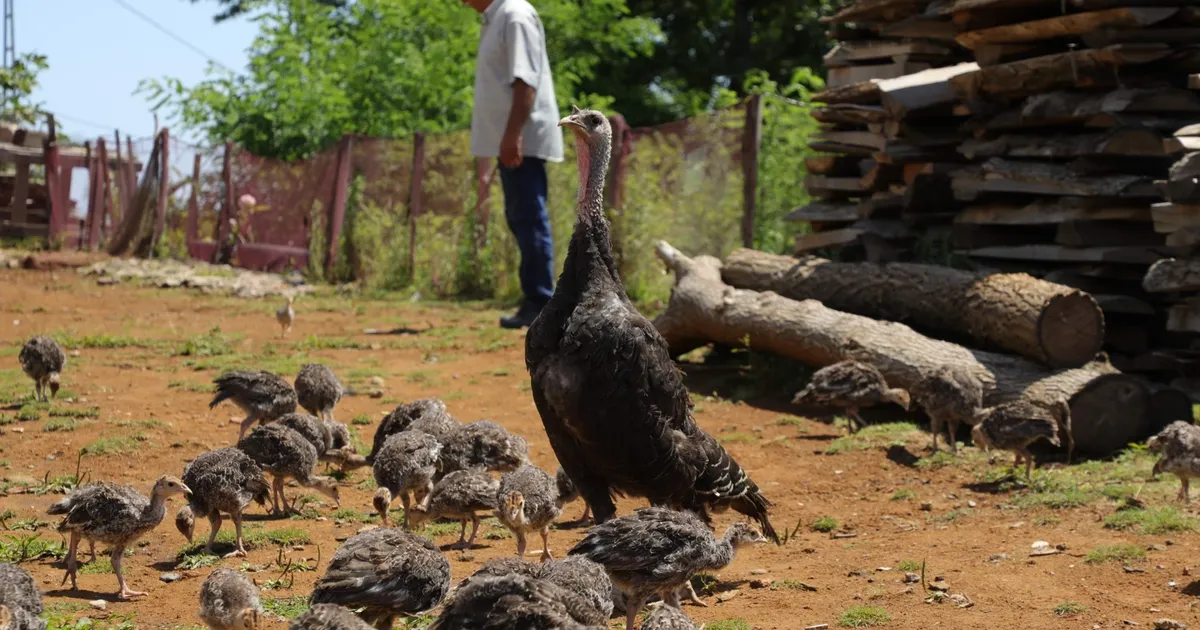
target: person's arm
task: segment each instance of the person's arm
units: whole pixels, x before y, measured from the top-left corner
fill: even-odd
[[[514,168],[520,165],[522,158],[522,130],[533,108],[537,90],[519,78],[513,82],[513,99],[500,149],[500,159],[502,164],[509,168]]]
[[[512,103],[500,148],[500,163],[506,167],[514,168],[522,162],[522,132],[535,103],[536,89],[542,68],[543,43],[537,23],[519,19],[508,24],[505,38],[510,66],[509,78],[513,91]]]

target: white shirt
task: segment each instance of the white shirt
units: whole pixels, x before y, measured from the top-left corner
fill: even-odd
[[[563,135],[557,123],[560,119],[546,47],[544,29],[535,9],[525,0],[494,0],[483,14],[483,24],[477,58],[471,133],[471,150],[474,157],[497,158],[512,105],[514,80],[519,79],[536,90],[535,102],[522,130],[522,155],[559,163],[563,158]]]

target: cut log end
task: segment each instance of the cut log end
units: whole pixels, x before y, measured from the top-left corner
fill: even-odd
[[[1148,385],[1132,376],[1116,373],[1097,377],[1082,387],[1071,399],[1072,427],[1078,453],[1093,456],[1106,456],[1125,448],[1131,443],[1143,440],[1174,420],[1190,418],[1190,405],[1180,405],[1177,400],[1186,398],[1171,389],[1152,394]]]
[[[1040,345],[1046,355],[1045,362],[1052,367],[1075,367],[1083,365],[1092,360],[1101,349],[1104,338],[1104,319],[1102,310],[1091,295],[1077,291],[1053,296],[1041,311],[1037,326]]]

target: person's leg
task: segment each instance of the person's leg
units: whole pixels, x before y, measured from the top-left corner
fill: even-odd
[[[501,319],[501,326],[518,328],[529,325],[553,294],[553,244],[546,201],[547,197],[547,178],[544,161],[536,158],[525,158],[520,166],[510,169],[500,166],[500,174],[504,197],[506,219],[517,243],[521,256],[519,274],[524,300],[517,314]]]

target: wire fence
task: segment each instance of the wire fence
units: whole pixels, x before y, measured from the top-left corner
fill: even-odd
[[[358,282],[368,289],[414,289],[439,297],[513,298],[520,295],[517,273],[519,254],[505,219],[503,197],[495,162],[477,160],[469,152],[469,131],[393,139],[351,137],[303,161],[285,162],[255,156],[231,146],[201,147],[171,138],[164,231],[158,241],[158,254],[228,263],[249,268],[303,271],[316,280]],[[736,106],[654,127],[629,128],[620,116],[613,116],[614,150],[605,202],[612,228],[614,253],[632,299],[663,300],[671,287],[653,253],[654,242],[664,238],[685,252],[723,257],[739,245],[758,245],[780,250],[789,238],[779,218],[804,201],[803,166],[810,124],[805,107],[777,99],[752,98]],[[560,270],[574,224],[578,181],[573,142],[566,142],[564,161],[548,164],[548,204],[557,264]],[[137,156],[149,155],[154,139],[134,141]]]

